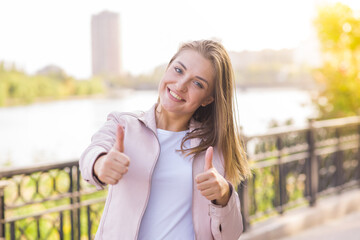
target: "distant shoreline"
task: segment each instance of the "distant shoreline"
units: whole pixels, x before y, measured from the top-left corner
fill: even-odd
[[[43,98],[37,98],[30,103],[17,103],[15,99],[15,101],[11,101],[5,106],[0,106],[0,109],[4,109],[6,108],[28,106],[34,104],[43,103],[47,103],[59,101],[66,101],[88,99],[99,99],[118,98],[122,98],[127,96],[135,91],[158,91],[157,87],[152,87],[148,86],[146,87],[136,88],[119,87],[111,88],[107,89],[104,93],[89,95],[75,95],[66,97],[58,98],[45,97]],[[262,89],[296,89],[300,90],[309,91],[317,90],[317,86],[300,86],[297,84],[272,84],[241,84],[236,86],[236,90],[244,91]]]
[[[237,88],[244,89],[259,89],[264,88],[262,89],[275,88],[279,89],[284,88],[298,89],[305,90],[317,90],[318,88],[319,87],[315,85],[317,84],[306,84],[300,85],[297,83],[273,83],[269,82],[271,83],[252,83],[236,84]]]

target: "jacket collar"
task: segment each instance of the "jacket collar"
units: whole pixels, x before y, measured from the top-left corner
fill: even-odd
[[[140,115],[138,119],[142,122],[156,134],[157,130],[155,113],[157,105],[157,103],[156,103],[147,111]],[[201,126],[200,122],[196,121],[193,119],[190,120],[189,128],[190,132],[197,128]],[[190,143],[191,147],[193,147],[199,145],[201,140],[198,138],[193,138]]]
[[[155,112],[157,104],[154,104],[149,110],[140,115],[138,119],[145,124],[145,126],[149,128],[156,134],[157,130]]]

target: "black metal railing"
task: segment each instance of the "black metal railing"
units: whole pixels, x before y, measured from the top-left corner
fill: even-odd
[[[11,168],[0,171],[0,239],[93,239],[100,219],[106,195],[106,191],[98,191],[92,186],[81,179],[77,160],[69,162],[37,166],[26,168]]]
[[[253,177],[239,186],[238,190],[242,205],[244,228],[248,229],[251,223],[274,215],[281,214],[285,211],[294,207],[307,204],[311,206],[315,205],[318,198],[354,187],[360,187],[360,117],[349,117],[345,118],[321,121],[310,120],[308,126],[303,128],[287,127],[275,128],[264,134],[245,138],[247,151],[252,164]]]
[[[275,215],[281,214],[287,210],[294,207],[307,204],[311,206],[315,205],[318,198],[329,194],[338,193],[346,189],[360,186],[360,116],[340,119],[321,121],[309,121],[309,126],[304,128],[284,127],[272,129],[269,133],[249,137],[245,137],[247,150],[253,171],[253,177],[240,185],[238,190],[241,201],[244,226],[245,230],[254,222]],[[101,216],[106,195],[106,190],[99,191],[81,179],[77,160],[69,162],[35,166],[28,168],[9,168],[0,170],[0,239],[93,239]]]

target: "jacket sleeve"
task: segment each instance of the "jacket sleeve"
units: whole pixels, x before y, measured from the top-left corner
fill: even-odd
[[[81,173],[84,180],[93,185],[95,185],[98,190],[103,189],[105,185],[100,182],[94,175],[93,168],[95,161],[100,155],[108,153],[114,144],[116,137],[116,133],[117,125],[120,123],[119,118],[119,113],[114,112],[108,115],[106,123],[92,136],[91,143],[85,150],[82,154],[80,158],[79,164]]]
[[[210,203],[209,208],[209,213],[211,220],[211,229],[213,236],[215,240],[238,240],[240,236],[243,231],[242,217],[240,209],[240,202],[239,197],[237,193],[234,189],[231,183],[229,183],[231,190],[231,195],[228,202],[226,206],[223,207],[212,203]]]

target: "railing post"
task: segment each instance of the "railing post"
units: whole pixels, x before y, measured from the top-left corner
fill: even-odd
[[[343,154],[341,148],[340,136],[340,132],[339,128],[336,128],[335,131],[335,135],[337,140],[336,149],[335,158],[336,174],[335,172],[336,178],[336,187],[341,186],[343,183],[343,163],[344,159],[343,158]],[[341,188],[338,189],[341,190]]]
[[[6,181],[2,180],[4,181],[0,181],[0,240],[6,239],[5,238],[5,197],[4,192],[5,188],[7,185],[8,184],[7,181]]]
[[[278,152],[278,157],[279,177],[279,193],[278,191],[279,197],[279,205],[280,209],[279,213],[282,214],[283,214],[284,210],[284,207],[286,199],[286,178],[284,170],[284,166],[282,160],[282,155],[283,143],[281,137],[282,136],[278,136],[276,140],[276,145]]]
[[[314,206],[316,203],[318,188],[319,175],[318,170],[318,163],[317,158],[315,152],[315,130],[313,126],[314,120],[315,119],[309,119],[309,126],[307,135],[308,149],[308,155],[306,167],[307,171],[306,173],[307,185],[308,193],[310,198],[309,200],[310,206]]]
[[[72,231],[71,229],[72,235],[72,239],[75,239],[80,240],[80,231],[81,233],[80,224],[80,215],[79,208],[77,208],[79,201],[79,197],[75,195],[77,195],[79,187],[79,168],[75,166],[71,166],[73,167],[70,167],[71,181],[71,194],[72,192],[71,201],[72,208],[71,213],[71,225]]]
[[[249,210],[250,205],[249,202],[250,198],[249,197],[248,184],[248,180],[245,180],[245,181],[239,184],[237,188],[238,193],[240,200],[241,209],[243,224],[243,230],[244,232],[250,229],[250,220],[249,215],[250,217]],[[244,152],[245,156],[248,156],[247,150],[248,148],[248,139],[243,133],[243,131],[241,127],[240,129],[240,138],[243,142],[242,141],[242,145]]]
[[[81,236],[81,212],[80,206],[77,209],[77,216],[78,220],[77,222],[78,236],[78,240],[80,240]],[[76,193],[78,194],[80,193],[80,172],[79,165],[78,165],[74,168],[76,168]],[[76,199],[76,203],[80,205],[80,195],[77,196]]]
[[[238,193],[240,200],[242,216],[243,224],[243,230],[244,232],[248,230],[250,226],[249,211],[249,203],[248,184],[248,180],[243,181],[245,182],[240,183],[240,184],[238,187]]]
[[[69,189],[69,193],[73,195],[70,198],[70,204],[72,208],[74,205],[73,188],[74,190],[74,179],[73,168],[71,165],[69,168],[69,176],[70,180]],[[74,234],[74,214],[75,216],[73,207],[70,211],[70,222],[71,228],[70,226],[71,238],[69,239],[73,240],[75,239]]]
[[[88,240],[89,240],[93,239],[91,237],[91,233],[92,225],[91,218],[90,213],[91,215],[91,209],[89,205],[88,205],[86,209],[87,209],[87,228]]]

